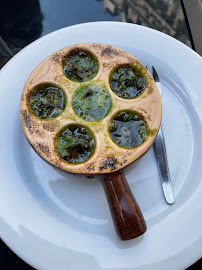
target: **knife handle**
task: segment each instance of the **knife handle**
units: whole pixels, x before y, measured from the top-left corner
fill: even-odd
[[[170,177],[168,164],[166,151],[164,139],[162,126],[160,126],[160,128],[155,140],[154,145],[154,151],[156,158],[157,163],[160,177],[163,190],[165,198],[168,204],[173,204],[174,202],[174,196],[171,181]]]

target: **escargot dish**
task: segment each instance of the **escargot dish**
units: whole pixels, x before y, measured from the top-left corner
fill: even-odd
[[[59,168],[69,172],[85,174],[104,174],[119,170],[133,162],[143,155],[151,146],[159,129],[161,120],[161,99],[156,84],[147,69],[135,57],[120,49],[108,45],[93,43],[87,43],[69,46],[54,53],[41,62],[33,71],[27,80],[22,91],[20,110],[22,126],[27,139],[36,152],[45,160]]]

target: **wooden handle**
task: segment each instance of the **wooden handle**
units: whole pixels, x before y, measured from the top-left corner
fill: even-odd
[[[137,203],[126,180],[125,176],[120,172],[122,171],[118,171],[110,174],[105,175],[104,182],[104,186],[105,192],[107,197],[114,223],[117,233],[122,240],[127,240],[135,238],[141,235],[146,232],[147,228],[144,218],[138,204]]]

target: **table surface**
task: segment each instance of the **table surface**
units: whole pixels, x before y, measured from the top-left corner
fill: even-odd
[[[191,48],[195,49],[193,37],[190,30],[196,29],[188,24],[189,18],[185,13],[186,1],[172,0],[106,0],[75,0],[71,1],[63,0],[10,0],[1,1],[0,7],[0,68],[15,54],[30,43],[38,38],[61,28],[80,23],[96,21],[120,21],[139,24],[161,31],[179,40]],[[22,270],[34,269],[17,257],[1,240],[0,245],[0,270],[10,270],[18,268]],[[191,270],[202,269],[202,259],[187,269]],[[188,16],[195,15],[189,11]],[[196,1],[201,3],[201,0],[193,0]]]

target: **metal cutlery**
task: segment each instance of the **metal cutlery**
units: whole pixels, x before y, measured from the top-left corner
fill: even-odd
[[[166,202],[169,204],[173,204],[175,202],[173,190],[170,176],[168,163],[164,138],[163,132],[162,125],[161,125],[158,133],[155,140],[154,145],[154,151],[158,167],[159,173],[160,178]],[[157,86],[160,93],[161,96],[162,94],[162,90],[161,85],[158,74],[154,67],[152,65],[152,74]]]

